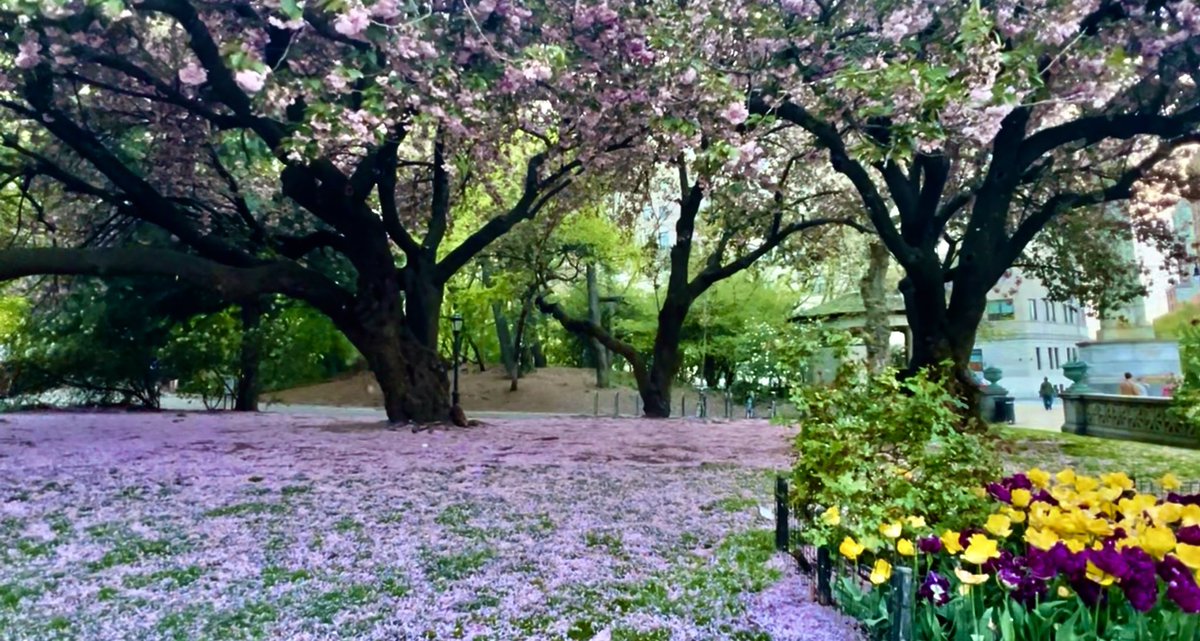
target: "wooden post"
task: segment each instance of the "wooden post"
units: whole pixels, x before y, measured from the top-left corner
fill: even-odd
[[[635,413],[634,411],[635,418],[642,416],[640,394],[634,393],[634,399]]]
[[[913,573],[910,568],[900,566],[895,568],[891,579],[892,591],[889,607],[889,613],[892,623],[889,641],[914,641],[914,592]]]
[[[776,510],[775,539],[775,546],[777,550],[786,552],[789,548],[789,543],[788,489],[786,479],[781,475],[777,475],[775,488]]]
[[[619,404],[619,400],[620,392],[614,393],[614,418],[619,418],[620,414]]]
[[[685,419],[687,415],[686,406],[686,393],[681,396],[681,408],[680,417]]]
[[[828,547],[822,546],[817,549],[817,599],[819,604],[827,606],[833,605],[831,585],[832,564],[830,552]]]
[[[598,390],[594,396],[594,416],[598,417],[599,413],[599,395]]]

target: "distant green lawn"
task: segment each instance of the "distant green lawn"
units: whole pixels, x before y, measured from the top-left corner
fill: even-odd
[[[1015,427],[1002,427],[1003,458],[1009,471],[1022,470],[1037,467],[1052,471],[1068,466],[1091,474],[1113,471],[1124,471],[1135,478],[1155,479],[1170,471],[1186,481],[1200,481],[1200,451],[1111,439],[1106,439]]]

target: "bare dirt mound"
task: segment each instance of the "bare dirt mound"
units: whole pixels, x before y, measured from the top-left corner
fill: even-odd
[[[486,411],[591,414],[596,411],[597,402],[594,370],[574,368],[548,367],[528,374],[519,381],[519,389],[515,392],[509,391],[510,382],[501,368],[489,368],[485,373],[472,368],[460,371],[460,390],[463,408],[468,411]],[[323,383],[270,393],[265,396],[271,403],[360,407],[382,407],[382,397],[377,383],[369,371]],[[631,415],[635,412],[636,392],[627,386],[599,390],[599,414],[611,416],[616,408],[624,415]],[[690,393],[687,402],[690,413],[695,406],[695,395]],[[676,392],[674,402],[677,406],[680,402],[682,393]],[[619,394],[619,404],[613,401]]]

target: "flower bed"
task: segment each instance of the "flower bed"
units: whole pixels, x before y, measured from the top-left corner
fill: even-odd
[[[1123,473],[1085,476],[1068,469],[1053,475],[1034,468],[988,485],[984,492],[995,501],[992,513],[975,525],[958,530],[935,528],[919,517],[898,518],[878,524],[878,537],[843,536],[838,551],[843,559],[870,570],[841,577],[834,585],[836,599],[845,611],[857,617],[875,638],[884,638],[897,626],[913,626],[916,640],[1055,639],[1192,640],[1200,634],[1200,495],[1176,494],[1181,484],[1172,474],[1160,480],[1165,496],[1139,492],[1132,478]],[[819,517],[826,528],[836,528],[843,518],[842,510],[832,506]],[[916,592],[915,608],[896,608],[897,592]],[[913,568],[911,584],[893,580],[893,570],[898,564]]]

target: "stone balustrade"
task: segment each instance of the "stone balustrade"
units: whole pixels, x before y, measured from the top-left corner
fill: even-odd
[[[1063,432],[1106,438],[1129,440],[1173,446],[1200,449],[1200,433],[1195,426],[1171,411],[1172,399],[1163,397],[1135,396],[1125,396],[1084,392],[1074,392],[1069,390],[1061,396],[1064,404],[1065,421],[1062,427]]]

